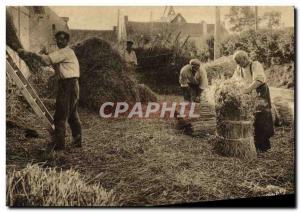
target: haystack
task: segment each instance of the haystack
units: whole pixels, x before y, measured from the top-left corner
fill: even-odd
[[[123,59],[121,57],[117,51],[113,49],[109,43],[99,38],[90,38],[73,47],[76,55],[79,61],[81,77],[80,78],[80,87],[81,91],[80,98],[80,104],[85,107],[98,112],[101,105],[105,102],[117,102],[124,101],[131,103],[143,100],[143,102],[152,101],[156,100],[155,94],[147,87],[138,84],[126,73]]]
[[[209,84],[212,84],[213,81],[217,79],[224,78],[226,79],[231,77],[233,74],[236,68],[236,64],[233,59],[233,56],[224,56],[222,57],[217,59],[213,61],[206,63],[205,66],[207,73]]]
[[[294,91],[289,89],[278,88],[270,87],[270,91],[271,99],[273,106],[276,111],[276,115],[275,124],[279,126],[292,126],[293,128],[294,122],[294,102],[295,98],[294,95]]]
[[[139,96],[140,102],[144,103],[151,102],[157,102],[158,100],[157,94],[150,89],[149,87],[144,84],[139,84],[137,85]]]
[[[247,159],[252,159],[256,157],[256,151],[254,143],[254,125],[253,127],[255,104],[255,96],[246,94],[243,94],[243,92],[245,85],[238,81],[230,80],[226,80],[217,87],[215,97],[216,101],[217,129],[217,140],[215,148],[221,154],[226,156],[230,156],[242,158]]]

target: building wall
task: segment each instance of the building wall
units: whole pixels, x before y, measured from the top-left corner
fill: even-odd
[[[127,16],[124,17],[128,38],[132,38],[137,35],[138,35],[155,36],[159,34],[163,34],[167,37],[170,32],[173,38],[177,36],[180,33],[179,41],[184,41],[188,35],[190,36],[189,40],[193,40],[197,48],[202,47],[205,43],[205,39],[210,36],[214,36],[214,24],[208,24],[203,21],[200,23],[194,23],[176,22],[172,23],[166,22],[152,22],[154,23],[146,22],[139,22],[129,21]],[[228,31],[222,25],[220,31],[222,39],[228,35]],[[150,35],[150,30],[152,26],[152,31]]]
[[[30,16],[28,8],[24,7],[8,7],[7,10],[11,16],[16,30],[17,35],[25,49],[30,49],[29,27],[30,17]],[[26,78],[30,77],[30,72],[26,64],[19,58],[18,54],[9,48],[7,50],[13,58],[16,63]]]
[[[56,49],[54,37],[55,32],[59,30],[67,30],[68,28],[66,21],[61,18],[54,13],[49,7],[31,7],[27,6],[15,7],[11,6],[7,7],[7,11],[12,15],[14,25],[17,31],[17,34],[24,48],[29,51],[38,52],[44,47],[50,52]],[[15,60],[20,69],[27,78],[30,76],[30,72],[28,68],[24,62],[18,57],[17,53],[8,48],[8,50]]]
[[[30,7],[31,16],[30,21],[30,47],[31,51],[37,52],[40,51],[44,46],[50,52],[54,51],[56,48],[56,44],[54,36],[57,31],[62,30],[68,30],[68,26],[65,20],[57,15],[48,7],[43,7],[43,11],[41,13],[37,13],[34,9],[34,7]]]

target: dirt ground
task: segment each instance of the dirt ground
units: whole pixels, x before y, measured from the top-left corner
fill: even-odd
[[[281,127],[276,129],[276,135],[271,139],[272,149],[266,153],[259,154],[257,159],[251,161],[219,156],[213,149],[215,140],[213,136],[199,137],[193,137],[183,134],[175,129],[172,121],[150,119],[146,120],[129,119],[104,119],[81,108],[80,113],[82,122],[84,139],[83,148],[79,149],[72,148],[68,139],[67,148],[64,152],[46,153],[44,147],[49,139],[47,132],[33,114],[29,114],[22,119],[19,124],[36,130],[38,135],[30,133],[22,127],[14,126],[7,128],[7,168],[21,169],[28,163],[39,163],[45,166],[54,166],[64,169],[72,168],[89,177],[91,183],[99,182],[107,190],[113,190],[120,205],[133,206],[158,205],[211,200],[230,199],[256,196],[294,193],[294,133],[293,129]]]

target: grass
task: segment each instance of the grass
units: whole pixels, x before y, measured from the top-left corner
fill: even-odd
[[[41,136],[37,138],[25,138],[21,130],[7,135],[7,169],[21,170],[29,163],[45,162],[44,166],[60,168],[66,171],[70,169],[75,170],[92,184],[100,183],[103,188],[108,191],[113,190],[116,195],[115,199],[120,206],[134,206],[157,205],[239,198],[294,193],[294,131],[289,128],[276,128],[276,134],[271,140],[272,149],[252,160],[242,160],[237,158],[220,156],[215,152],[214,147],[215,138],[211,136],[201,137],[193,137],[185,135],[174,129],[174,123],[170,121],[151,119],[146,120],[108,119],[102,119],[98,116],[81,109],[80,114],[82,120],[84,141],[82,149],[74,149],[67,145],[67,149],[63,152],[47,154],[43,151],[48,136],[45,130],[39,126],[38,121],[34,119],[34,115],[26,116],[24,122],[32,124]],[[180,99],[176,96],[162,96],[159,100],[167,100]]]

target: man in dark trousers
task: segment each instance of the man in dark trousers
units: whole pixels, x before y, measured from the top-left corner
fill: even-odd
[[[76,56],[74,52],[68,45],[70,37],[68,31],[58,31],[55,35],[58,50],[55,51],[47,55],[43,54],[39,54],[27,51],[23,49],[18,49],[19,56],[28,57],[32,57],[40,61],[43,65],[48,66],[52,65],[59,79],[58,86],[59,86],[56,99],[56,107],[54,117],[55,132],[54,133],[54,141],[50,145],[53,149],[58,150],[63,150],[65,147],[65,143],[66,123],[68,120],[72,133],[73,141],[72,143],[74,147],[81,147],[82,143],[82,132],[80,119],[78,113],[77,108],[79,97],[79,82],[80,72],[79,63]]]

